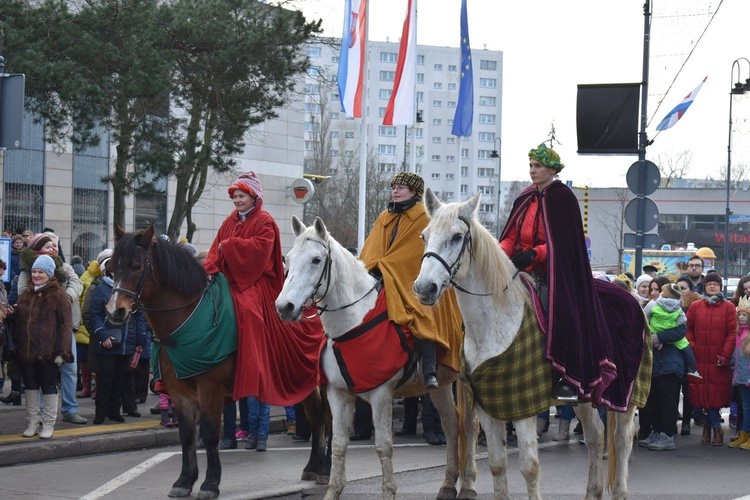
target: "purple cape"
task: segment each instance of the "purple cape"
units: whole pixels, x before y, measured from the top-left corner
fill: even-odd
[[[620,410],[627,408],[644,348],[643,314],[636,300],[625,290],[615,285],[593,278],[586,249],[581,216],[578,200],[570,189],[559,181],[555,181],[540,193],[534,185],[523,191],[515,201],[501,240],[512,227],[517,226],[529,203],[538,195],[540,201],[538,215],[547,238],[546,281],[549,287],[549,304],[547,316],[547,328],[546,357],[566,381],[578,389],[579,397],[592,400],[595,406],[603,405]]]

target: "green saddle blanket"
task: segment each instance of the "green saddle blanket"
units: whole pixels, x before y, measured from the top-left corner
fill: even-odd
[[[161,379],[161,371],[159,355],[163,346],[178,379],[188,378],[206,372],[224,360],[237,350],[237,326],[231,292],[226,278],[222,273],[218,273],[201,298],[199,304],[187,320],[170,335],[168,339],[160,342],[155,340],[151,345],[151,365],[155,379]]]

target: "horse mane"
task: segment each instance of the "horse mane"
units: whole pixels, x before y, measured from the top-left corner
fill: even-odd
[[[328,241],[322,240],[316,232],[314,226],[311,225],[306,229],[305,240],[312,240],[324,245],[328,245],[331,251],[331,258],[339,264],[343,264],[347,267],[343,271],[336,269],[337,275],[341,276],[352,277],[354,272],[359,272],[366,271],[364,263],[342,245],[328,232]],[[347,279],[342,281],[348,285],[353,280]]]
[[[472,244],[473,258],[477,267],[482,270],[484,285],[482,290],[475,290],[482,293],[490,293],[496,298],[502,297],[510,289],[521,291],[527,299],[529,294],[519,280],[514,279],[516,268],[502,250],[494,236],[473,216],[468,219],[471,225]],[[458,219],[461,205],[452,203],[441,206],[438,218],[445,221]]]
[[[192,295],[203,290],[207,282],[207,274],[199,262],[185,249],[159,237],[155,237],[151,242],[148,250],[150,251],[155,275],[159,286],[169,289],[181,295]],[[139,243],[143,232],[134,232],[123,235],[115,247],[113,260],[118,268],[123,264],[141,258],[140,252],[145,251]]]

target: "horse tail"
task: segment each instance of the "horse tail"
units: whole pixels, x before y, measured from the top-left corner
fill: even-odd
[[[618,422],[615,411],[608,409],[607,412],[607,426],[606,439],[608,459],[606,490],[611,493],[614,484],[619,458],[616,452],[616,447],[615,438]]]
[[[458,440],[459,476],[462,476],[467,464],[466,450],[468,444],[466,438],[466,428],[464,419],[468,415],[467,406],[467,396],[465,390],[464,384],[459,377],[458,383],[456,385],[456,392],[458,403],[457,408],[458,430]]]

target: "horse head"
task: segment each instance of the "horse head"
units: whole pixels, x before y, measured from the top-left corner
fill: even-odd
[[[153,241],[154,233],[154,228],[153,224],[147,228],[133,235],[125,232],[119,225],[115,223],[114,231],[115,235],[115,245],[110,264],[115,280],[111,296],[106,306],[109,321],[114,324],[122,324],[128,321],[131,313],[137,310],[144,295],[148,294],[149,286],[148,274],[152,272],[152,266],[149,256],[149,249]]]
[[[331,244],[328,231],[322,219],[317,217],[313,225],[307,228],[296,216],[292,216],[292,230],[296,237],[293,247],[288,253],[286,259],[286,274],[283,288],[276,301],[277,312],[284,321],[295,321],[299,319],[304,308],[319,300],[328,291],[331,268]]]
[[[465,202],[447,204],[440,201],[428,186],[425,193],[425,205],[430,221],[422,233],[425,246],[420,272],[412,287],[421,303],[432,306],[438,301],[441,295],[452,283],[455,277],[461,277],[461,263],[471,255],[471,234],[472,222],[476,217],[481,194],[478,193]]]

